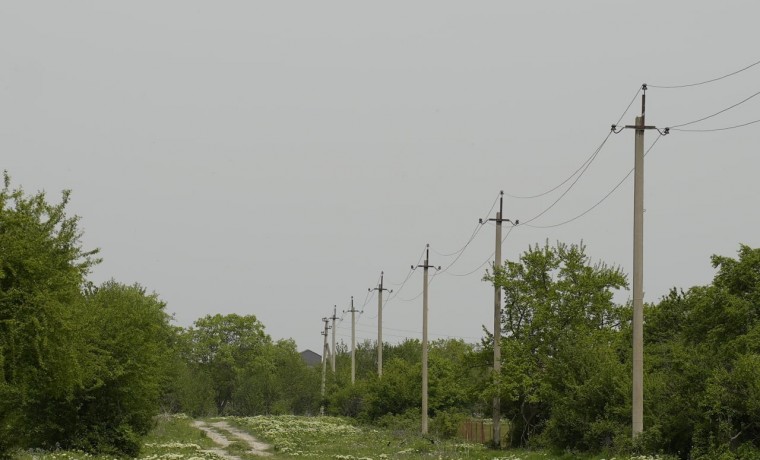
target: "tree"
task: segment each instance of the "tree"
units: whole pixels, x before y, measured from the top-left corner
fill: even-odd
[[[15,445],[49,446],[55,442],[62,430],[58,419],[59,407],[72,398],[76,389],[82,384],[81,354],[85,345],[76,332],[72,316],[82,301],[81,289],[91,267],[99,261],[96,257],[97,250],[87,251],[82,248],[78,217],[65,214],[71,193],[64,191],[60,203],[49,204],[44,192],[27,196],[21,188],[11,189],[9,177],[6,172],[0,196],[0,453]]]
[[[512,444],[526,444],[530,438],[556,447],[586,449],[598,447],[608,442],[612,434],[601,427],[618,425],[614,410],[611,414],[607,408],[625,404],[620,382],[625,380],[625,365],[619,355],[619,331],[627,310],[613,303],[614,290],[627,287],[626,277],[619,268],[609,267],[603,263],[591,264],[583,246],[558,243],[553,248],[547,244],[532,246],[515,261],[508,261],[485,278],[503,289],[505,301],[502,313],[502,354],[503,364],[499,390],[505,415],[512,419]],[[600,373],[599,362],[604,363]]]
[[[656,384],[649,390],[651,403],[647,405],[648,425],[663,435],[658,441],[664,450],[690,458],[747,458],[758,453],[760,446],[760,326],[760,251],[741,244],[737,259],[721,256],[712,256],[712,265],[718,270],[711,285],[693,287],[685,292],[673,291],[658,304],[647,311],[646,341],[651,344],[646,350],[645,360],[650,363],[647,380]]]
[[[319,406],[319,384],[321,376],[317,369],[308,367],[298,351],[294,340],[280,340],[263,348],[263,352],[246,365],[241,370],[235,395],[235,406],[237,414],[314,414]]]
[[[191,366],[195,372],[200,372],[210,377],[217,415],[226,415],[230,404],[234,405],[234,397],[241,372],[263,354],[266,346],[271,343],[271,339],[264,331],[264,327],[254,315],[241,316],[236,314],[224,315],[217,314],[213,316],[208,315],[195,321],[194,327],[188,330],[191,350],[190,354]]]
[[[171,317],[164,311],[165,305],[156,294],[149,294],[139,285],[126,286],[112,280],[87,292],[83,306],[78,312],[77,333],[87,341],[87,351],[83,361],[83,383],[75,395],[68,421],[72,431],[67,433],[65,444],[91,452],[137,455],[140,447],[140,438],[148,433],[154,416],[159,412],[161,396],[169,377],[176,331],[169,323]]]

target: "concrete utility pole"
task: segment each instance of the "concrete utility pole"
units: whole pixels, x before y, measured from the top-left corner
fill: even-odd
[[[326,372],[327,356],[329,352],[327,342],[327,338],[329,326],[328,321],[329,323],[329,318],[321,318],[324,323],[324,329],[321,333],[324,337],[323,345],[322,368],[321,393],[321,397],[323,401],[325,397]],[[324,405],[320,405],[320,414],[324,416]]]
[[[329,326],[329,318],[321,318],[324,323],[324,330],[320,333],[324,336],[323,345],[322,368],[322,379],[321,390],[322,396],[324,399],[325,387],[325,380],[326,372],[327,356],[330,352],[327,343],[327,338]]]
[[[335,373],[336,369],[336,328],[336,324],[335,324],[337,317],[336,313],[337,309],[337,306],[334,306],[334,313],[332,317],[329,318],[332,320],[332,343],[331,364],[332,372]]]
[[[494,383],[497,388],[497,392],[494,396],[492,405],[493,417],[493,443],[496,448],[501,448],[500,413],[500,397],[498,391],[500,379],[501,367],[501,351],[500,347],[501,333],[501,288],[495,284],[494,287],[494,318],[493,341],[493,367]],[[502,222],[513,222],[508,219],[503,219],[503,198],[504,192],[501,190],[499,209],[495,218],[489,218],[488,221],[494,221],[496,225],[494,271],[495,276],[497,269],[501,267],[502,237]],[[512,225],[517,225],[520,220],[516,220]],[[483,218],[478,221],[484,223]]]
[[[383,291],[393,292],[394,291],[383,288],[383,282],[384,272],[381,271],[380,285],[373,289],[369,289],[369,291],[376,290],[378,291],[378,328],[377,351],[377,355],[378,377],[382,377],[382,354],[383,350],[382,331],[382,314],[383,306],[382,301],[383,295]]]
[[[421,430],[422,434],[428,434],[428,332],[427,328],[428,322],[428,268],[434,268],[440,271],[440,266],[436,267],[429,265],[429,244],[427,244],[425,260],[423,265],[411,266],[413,270],[420,267],[424,268],[423,289],[423,307],[422,352],[422,387]]]
[[[355,382],[355,313],[359,311],[354,308],[354,298],[355,297],[351,296],[351,309],[347,312],[351,312],[352,326],[352,335],[351,342],[352,340],[351,349],[351,381],[353,385]]]
[[[634,217],[633,240],[633,312],[632,331],[633,335],[632,416],[632,436],[635,438],[643,432],[643,327],[644,323],[643,306],[643,250],[644,188],[644,134],[646,129],[657,129],[656,126],[646,126],[645,121],[646,97],[647,84],[643,84],[642,88],[643,92],[642,96],[641,115],[635,119],[635,125],[626,125],[625,128],[635,129],[634,188]],[[667,127],[664,134],[668,133]]]

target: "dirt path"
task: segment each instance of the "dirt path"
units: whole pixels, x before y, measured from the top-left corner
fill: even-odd
[[[220,447],[206,450],[228,460],[241,460],[240,458],[231,454],[225,450],[232,442],[237,441],[245,442],[250,448],[249,453],[258,456],[269,456],[272,454],[266,451],[272,447],[259,441],[254,437],[229,425],[226,421],[220,421],[210,424],[196,419],[192,424],[203,432]],[[235,439],[230,439],[222,432],[228,432]]]

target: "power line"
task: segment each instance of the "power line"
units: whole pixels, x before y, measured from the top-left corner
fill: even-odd
[[[474,269],[466,273],[461,274],[451,273],[447,274],[451,276],[463,277],[468,276],[478,271],[488,263],[495,254],[493,251],[490,256],[482,263]],[[504,242],[513,230],[514,230],[515,226],[511,226],[502,240],[502,244]]]
[[[670,126],[668,128],[672,129],[681,127],[693,124],[709,119],[734,108],[748,101],[758,95],[760,95],[760,91],[759,91],[739,102],[719,111],[707,116],[703,117],[699,119],[684,123]]]
[[[749,69],[759,64],[760,64],[760,61],[757,61],[743,68],[738,70],[719,77],[695,83],[686,84],[678,85],[672,85],[668,86],[664,85],[648,85],[649,87],[663,89],[674,89],[690,87],[698,86],[713,82],[718,81],[737,74]]]
[[[722,131],[734,129],[743,127],[754,124],[760,122],[760,119],[741,124],[727,127],[720,128],[706,129],[691,129],[671,128],[672,131],[687,132],[709,132]]]
[[[432,251],[436,254],[445,257],[449,257],[454,255],[463,252],[475,237],[482,227],[482,224],[478,223],[475,227],[470,237],[463,247],[456,251],[451,253],[441,253],[432,248]],[[503,192],[500,192],[495,199],[492,204],[486,215],[490,215]]]
[[[395,286],[399,286],[394,293],[389,296],[385,303],[386,304],[397,297],[405,286],[408,281],[411,277],[415,269],[411,268],[407,274],[404,280],[400,283],[387,283]],[[428,248],[427,245],[422,251],[418,260],[417,264],[419,264]]]
[[[541,193],[533,195],[516,195],[505,193],[508,197],[516,199],[532,199],[541,197],[550,194],[563,186],[580,172],[580,171],[586,169],[589,162],[593,161],[598,153],[598,150],[592,153],[575,171],[558,185]],[[619,118],[616,124],[619,124],[625,116],[642,90],[643,86],[639,88]]]
[[[633,167],[604,197],[584,212],[568,220],[552,225],[537,225],[525,224],[529,227],[534,228],[543,228],[541,229],[558,227],[574,221],[584,216],[602,203],[618,189],[634,171]],[[661,133],[653,142],[644,154],[646,156],[662,136]]]
[[[527,220],[522,224],[527,224],[539,218],[551,209],[563,198],[567,195],[567,194],[574,186],[588,169],[592,163],[604,146],[614,131],[610,131],[602,142],[598,147],[594,153],[590,161],[586,165],[584,169],[581,172],[565,191],[550,205],[545,209],[535,216]]]
[[[444,273],[450,269],[461,257],[464,253],[464,251],[474,239],[477,234],[479,231],[483,226],[482,224],[479,224],[478,231],[475,232],[459,254],[457,256],[447,267],[443,269],[440,273]]]
[[[399,298],[400,301],[405,302],[410,302],[415,300],[419,298],[423,293],[421,290],[418,294],[411,298],[406,299],[404,298]],[[429,280],[428,285],[432,284],[435,278],[441,272],[436,272],[431,275]]]
[[[631,100],[628,105],[619,118],[616,124],[620,124],[622,120],[625,116],[630,108],[636,100],[638,96],[644,88],[643,84],[638,89]]]

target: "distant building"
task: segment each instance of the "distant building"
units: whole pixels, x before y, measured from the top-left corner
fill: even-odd
[[[322,356],[308,349],[300,353],[301,356],[308,366],[312,366],[312,367],[320,365],[322,361]]]

